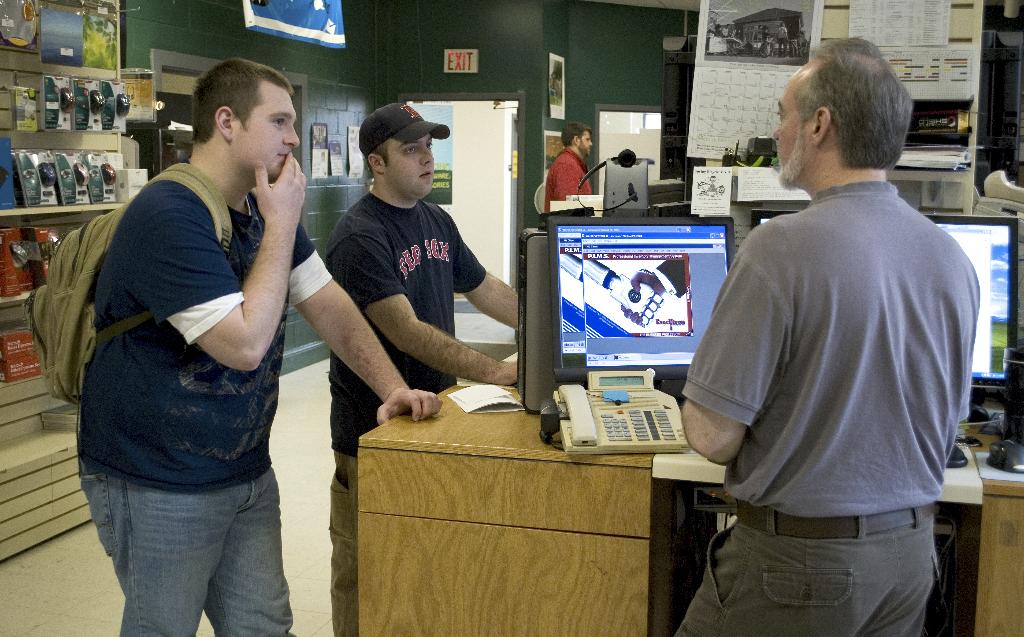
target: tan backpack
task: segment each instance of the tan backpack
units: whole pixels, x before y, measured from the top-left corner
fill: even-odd
[[[121,320],[96,333],[94,299],[96,281],[118,224],[131,202],[95,218],[63,237],[50,259],[46,286],[35,289],[25,302],[27,319],[49,393],[55,397],[74,404],[80,402],[86,364],[90,361],[98,344],[140,325],[153,317],[149,310]],[[224,197],[208,177],[190,164],[174,164],[155,177],[146,186],[161,181],[173,181],[189,188],[203,201],[210,213],[223,250],[228,254],[232,233],[230,214]]]

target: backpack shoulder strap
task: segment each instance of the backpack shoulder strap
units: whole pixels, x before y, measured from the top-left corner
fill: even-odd
[[[217,236],[225,255],[229,252],[232,233],[232,227],[230,215],[226,201],[218,188],[204,173],[189,163],[179,163],[169,167],[153,178],[149,183],[168,180],[181,184],[192,191],[201,199],[211,215]]]
[[[225,254],[229,253],[232,234],[231,218],[226,201],[220,191],[205,174],[190,164],[181,163],[170,166],[151,180],[149,184],[159,181],[172,181],[180,184],[191,190],[201,199],[211,215],[216,235]],[[149,310],[118,321],[99,331],[96,336],[96,344],[107,341],[144,323],[153,316]],[[122,215],[126,205],[117,213]]]

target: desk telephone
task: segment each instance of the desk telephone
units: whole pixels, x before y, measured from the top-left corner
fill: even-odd
[[[578,385],[564,385],[556,388],[554,399],[563,406],[569,418],[560,422],[564,450],[569,453],[659,453],[684,451],[687,447],[678,406],[674,397],[653,388],[653,370],[633,372],[588,372],[589,391]]]

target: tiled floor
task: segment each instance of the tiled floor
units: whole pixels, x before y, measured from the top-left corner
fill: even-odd
[[[331,547],[328,534],[329,510],[329,485],[334,465],[330,448],[328,366],[326,360],[282,377],[279,408],[271,436],[271,453],[281,492],[284,565],[291,592],[291,603],[295,620],[293,633],[301,637],[331,636],[329,585]],[[109,637],[118,633],[123,598],[108,557],[104,553],[90,522],[0,563],[0,637],[28,636],[53,637]],[[514,351],[514,331],[481,314],[460,312],[456,314],[456,336],[493,355],[502,357]],[[211,627],[204,618],[197,635],[214,635]]]
[[[284,563],[290,589],[296,636],[331,636],[329,582],[331,545],[328,536],[329,506],[328,488],[334,462],[330,448],[327,362],[321,362],[283,377],[279,410],[271,436],[271,452],[281,491]],[[110,637],[118,634],[123,598],[110,562],[100,546],[94,526],[89,523],[0,563],[0,636],[81,637]],[[212,629],[204,617],[198,635],[213,635]]]

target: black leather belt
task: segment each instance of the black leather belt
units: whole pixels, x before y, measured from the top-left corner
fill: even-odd
[[[936,505],[930,505],[861,516],[833,517],[801,517],[789,515],[766,506],[756,506],[744,501],[737,500],[737,517],[740,524],[760,531],[782,536],[816,539],[856,538],[881,532],[918,524],[934,516]]]

